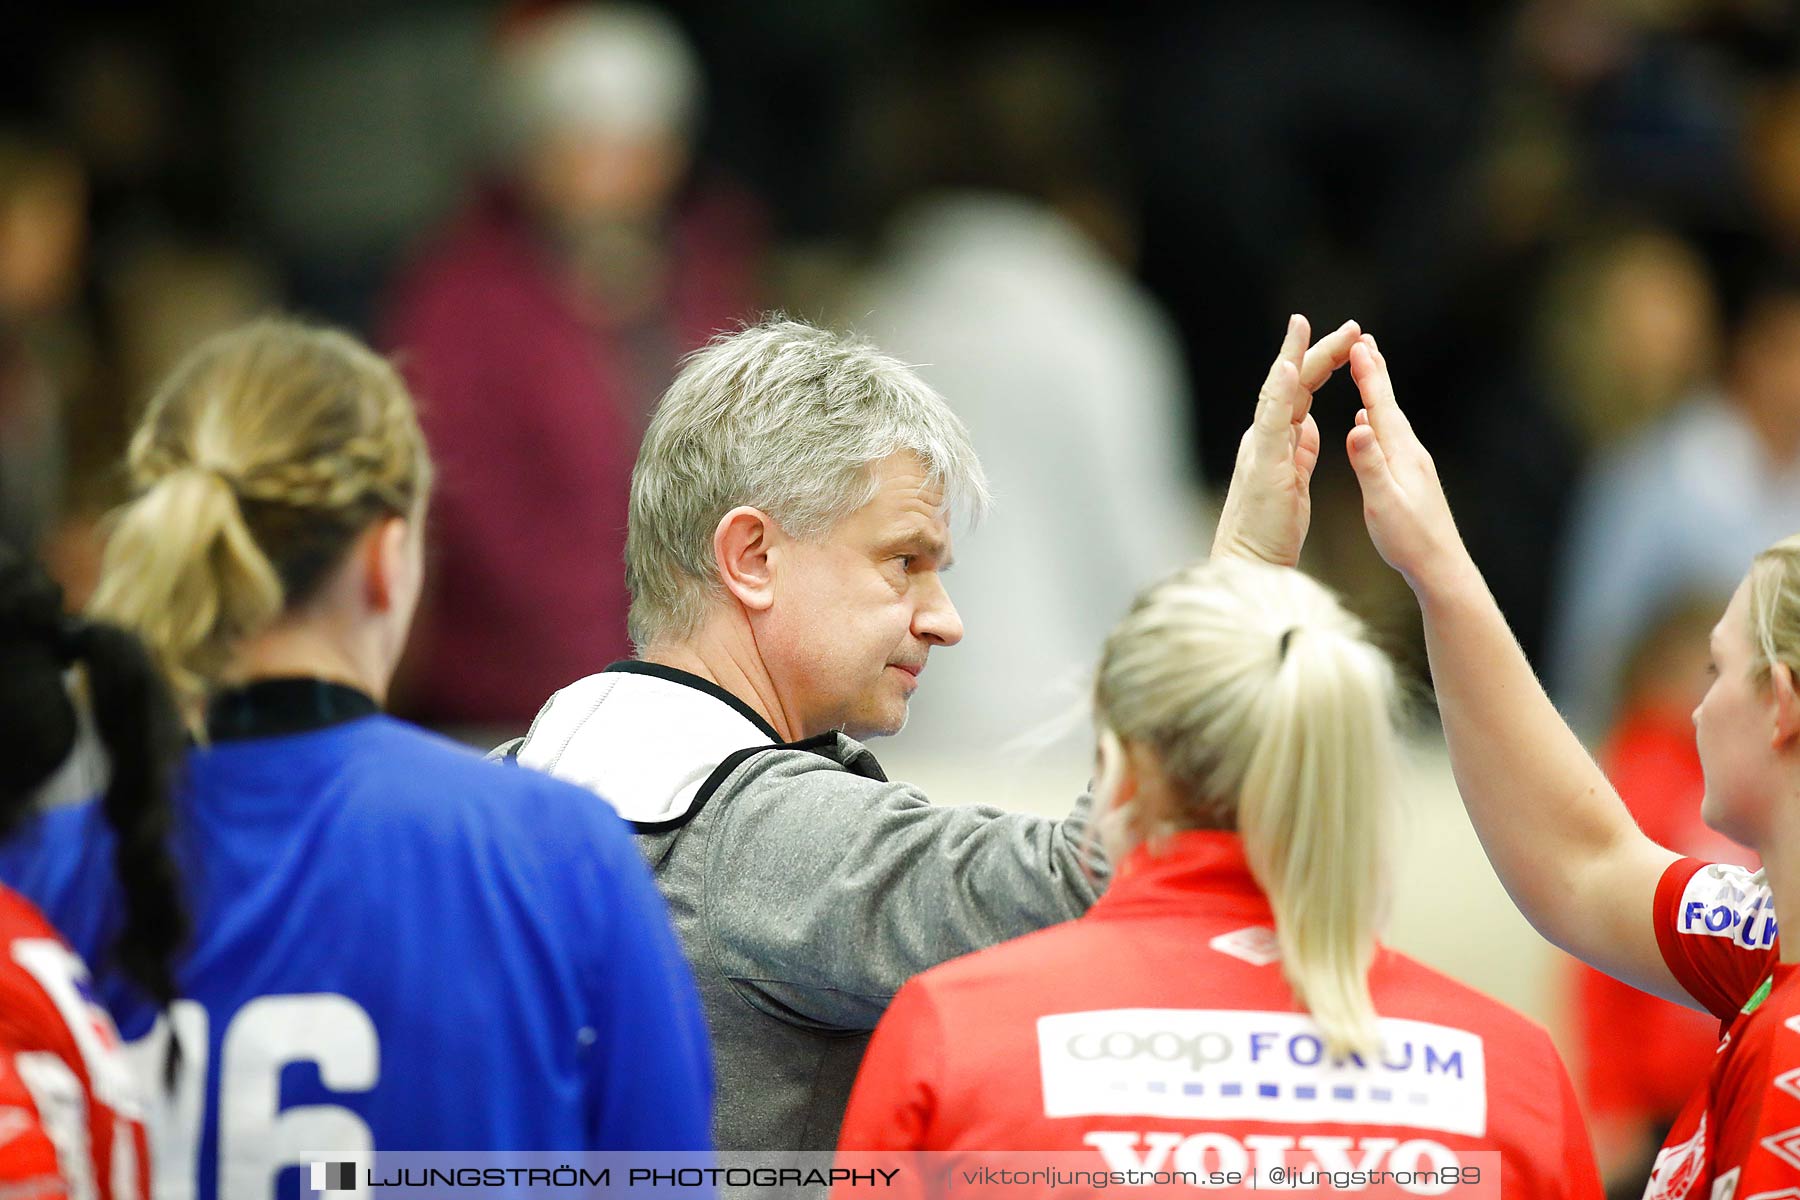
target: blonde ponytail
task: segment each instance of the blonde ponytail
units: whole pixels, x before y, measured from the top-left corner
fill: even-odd
[[[231,487],[217,471],[192,465],[169,471],[119,514],[108,540],[102,577],[91,605],[93,614],[134,630],[146,643],[185,711],[191,711],[226,664],[229,647],[244,636],[266,626],[283,610],[283,592],[276,572],[250,532]]]
[[[1378,651],[1333,621],[1296,625],[1285,660],[1275,676],[1258,743],[1250,758],[1238,801],[1238,824],[1252,870],[1270,898],[1287,978],[1336,1051],[1376,1049],[1375,1017],[1367,982],[1385,904],[1380,881],[1387,878],[1396,751],[1392,715],[1392,671]]]
[[[1397,768],[1397,683],[1391,663],[1327,589],[1295,570],[1225,560],[1191,567],[1146,591],[1106,643],[1096,693],[1097,714],[1106,731],[1153,753],[1179,795],[1172,812],[1132,814],[1138,837],[1151,839],[1187,828],[1235,828],[1242,835],[1247,862],[1273,908],[1285,976],[1336,1055],[1379,1050],[1368,977],[1385,908]]]
[[[348,335],[287,320],[265,320],[213,338],[186,357],[154,396],[132,440],[128,461],[137,497],[115,515],[91,612],[137,633],[151,650],[194,725],[206,694],[219,683],[238,644],[311,595],[365,527],[383,515],[416,516],[430,488],[431,469],[410,396],[393,367]]]

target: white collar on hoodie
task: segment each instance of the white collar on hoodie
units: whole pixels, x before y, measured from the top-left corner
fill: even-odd
[[[700,789],[722,761],[739,750],[780,744],[776,734],[743,701],[708,681],[674,668],[634,661],[616,664],[554,692],[514,754],[520,766],[539,770],[592,791],[611,804],[622,818],[641,826],[683,819],[697,800]]]

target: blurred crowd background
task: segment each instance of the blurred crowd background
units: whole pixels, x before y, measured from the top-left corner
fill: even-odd
[[[413,0],[93,1],[9,10],[0,47],[0,534],[37,548],[78,605],[90,587],[131,421],[166,368],[201,337],[273,307],[348,326],[397,356],[419,395],[442,480],[430,523],[432,583],[396,706],[407,714],[473,736],[519,732],[551,690],[628,653],[621,558],[628,474],[648,412],[686,350],[771,309],[862,331],[921,371],[969,422],[998,494],[995,516],[964,539],[951,588],[970,630],[964,646],[936,657],[896,761],[957,765],[966,795],[1016,753],[1083,768],[1082,680],[1101,638],[1137,587],[1206,548],[1210,516],[1287,312],[1306,312],[1320,331],[1352,317],[1379,336],[1476,555],[1527,651],[1651,832],[1679,850],[1749,861],[1700,827],[1690,711],[1705,685],[1705,634],[1752,553],[1800,526],[1800,5],[1773,0],[1076,4],[911,0],[690,1],[645,8]],[[1571,972],[1556,1019],[1584,1080],[1602,1156],[1623,1188],[1710,1053],[1709,1023]],[[1341,589],[1416,667],[1422,659],[1411,600],[1370,551],[1341,445],[1354,391],[1334,382],[1317,402],[1325,439],[1308,567]]]

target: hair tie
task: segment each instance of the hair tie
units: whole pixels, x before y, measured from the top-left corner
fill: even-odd
[[[216,481],[221,484],[236,497],[241,493],[241,484],[235,473],[228,469],[210,463],[198,462],[191,462],[178,469],[197,473]]]

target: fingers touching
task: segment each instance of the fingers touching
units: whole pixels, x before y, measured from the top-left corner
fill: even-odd
[[[1304,358],[1298,364],[1301,384],[1309,394],[1321,387],[1335,371],[1349,361],[1351,350],[1362,334],[1356,321],[1346,321],[1342,326],[1321,338],[1304,354]]]
[[[1303,418],[1310,404],[1310,394],[1302,388],[1299,379],[1310,330],[1305,318],[1296,314],[1289,319],[1283,342],[1260,392],[1254,421],[1260,436],[1271,449],[1276,447],[1279,439],[1285,439],[1290,426]]]
[[[1410,423],[1397,404],[1385,360],[1373,336],[1362,332],[1356,321],[1347,321],[1309,347],[1310,325],[1297,313],[1288,322],[1282,345],[1260,393],[1254,424],[1254,438],[1263,453],[1292,460],[1302,485],[1309,481],[1318,462],[1321,441],[1318,426],[1310,411],[1312,394],[1339,368],[1348,364],[1364,403],[1345,442],[1359,475],[1366,467],[1386,476],[1389,457],[1413,439]]]
[[[1291,566],[1297,562],[1310,521],[1309,484],[1320,457],[1320,429],[1310,411],[1313,391],[1348,361],[1361,329],[1350,321],[1309,346],[1311,327],[1302,315],[1289,318],[1280,349],[1261,388],[1254,420],[1240,443],[1237,461],[1214,540],[1214,555],[1236,555]]]
[[[1346,363],[1361,334],[1356,321],[1347,321],[1309,347],[1310,325],[1304,316],[1297,314],[1290,317],[1281,347],[1262,389],[1256,423],[1266,426],[1271,433],[1286,425],[1300,426],[1309,416],[1312,395],[1338,369]]]

